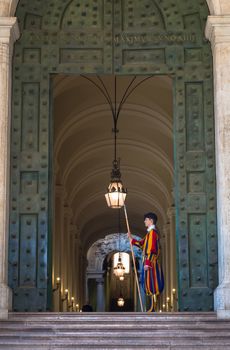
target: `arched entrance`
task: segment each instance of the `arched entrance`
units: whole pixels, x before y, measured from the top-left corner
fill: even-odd
[[[120,281],[114,274],[113,267],[113,262],[114,254],[119,251],[129,256],[130,250],[129,242],[126,234],[110,234],[94,243],[88,251],[87,256],[88,265],[86,272],[86,284],[87,292],[86,290],[87,300],[91,300],[95,311],[117,311],[120,309],[116,305],[117,299],[122,292],[126,305],[121,311],[138,311],[140,310],[135,283],[134,274],[130,257],[129,262],[128,270],[125,275],[124,281]],[[140,266],[141,260],[141,254],[137,251],[135,251],[137,265]],[[94,289],[90,288],[90,286],[94,286]],[[103,288],[100,287],[102,283]]]
[[[113,152],[112,121],[111,112],[102,94],[92,83],[80,76],[70,76],[58,75],[53,78],[54,149],[53,164],[54,162],[55,205],[53,247],[53,275],[55,280],[57,276],[61,277],[62,294],[67,287],[70,295],[82,303],[85,298],[84,288],[86,284],[82,282],[86,275],[87,263],[81,264],[81,254],[84,262],[90,246],[99,240],[118,230],[118,211],[109,209],[106,204],[104,195],[110,175]],[[140,76],[135,81],[138,86],[128,99],[122,109],[118,124],[118,157],[121,157],[121,168],[124,184],[128,186],[128,196],[126,202],[132,233],[144,235],[143,213],[151,210],[157,213],[161,239],[162,253],[166,284],[164,299],[171,295],[173,287],[177,289],[175,241],[175,210],[173,193],[174,166],[173,161],[173,113],[172,80],[165,76],[155,76],[138,85],[146,77]],[[124,92],[134,76],[118,76],[116,80],[117,84],[117,101],[121,101]],[[114,76],[99,76],[107,88],[110,96],[114,97]],[[121,214],[123,233],[127,229],[124,219],[124,213],[122,209]],[[76,263],[78,267],[75,272],[72,268]],[[76,248],[73,254],[69,246]],[[75,276],[75,283],[69,281]],[[69,108],[65,108],[67,99]],[[99,81],[95,76],[95,82]]]
[[[49,300],[51,287],[49,253],[51,248],[52,186],[49,180],[49,172],[51,168],[50,149],[50,101],[49,97],[50,75],[59,73],[70,74],[108,74],[115,73],[120,75],[137,74],[170,75],[174,80],[174,126],[175,202],[177,214],[177,249],[179,293],[179,303],[181,310],[211,310],[213,306],[213,291],[217,283],[217,254],[215,212],[214,130],[212,96],[212,74],[210,45],[204,41],[203,32],[208,12],[206,3],[195,2],[181,6],[178,1],[153,1],[104,3],[97,1],[49,1],[43,5],[26,1],[19,3],[17,14],[20,19],[22,37],[15,47],[13,86],[12,153],[12,200],[10,224],[9,273],[10,286],[14,289],[14,310],[45,310],[50,304]]]

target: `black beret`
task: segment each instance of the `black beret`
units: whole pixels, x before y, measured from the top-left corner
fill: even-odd
[[[156,214],[152,212],[148,212],[150,213],[146,213],[144,216],[144,219],[148,218],[153,220],[156,225],[157,219],[158,219]]]

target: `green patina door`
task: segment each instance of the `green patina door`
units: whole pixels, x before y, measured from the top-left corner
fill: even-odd
[[[21,37],[15,46],[13,65],[13,86],[11,156],[11,185],[9,255],[9,283],[13,290],[13,305],[15,311],[44,311],[50,308],[51,288],[51,265],[50,258],[52,199],[52,121],[50,91],[52,90],[50,76],[57,73],[74,74],[122,74],[170,75],[174,81],[174,138],[175,160],[175,185],[177,250],[180,311],[213,310],[213,291],[217,284],[217,241],[216,232],[214,134],[212,71],[212,61],[210,45],[204,38],[204,28],[208,12],[205,0],[45,0],[20,0],[16,14],[20,22]]]

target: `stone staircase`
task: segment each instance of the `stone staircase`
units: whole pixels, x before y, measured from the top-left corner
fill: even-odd
[[[150,314],[144,313],[10,313],[8,321],[0,321],[0,349],[17,350],[27,349],[34,350],[41,349],[45,350],[62,349],[104,349],[127,349],[175,350],[205,350],[209,349],[214,350],[230,349],[230,320],[217,320],[215,313],[154,313]]]

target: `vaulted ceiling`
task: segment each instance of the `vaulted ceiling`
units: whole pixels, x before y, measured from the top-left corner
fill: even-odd
[[[79,229],[83,246],[87,249],[94,241],[118,230],[117,212],[107,207],[104,195],[110,180],[114,152],[112,128],[113,124],[112,115],[104,96],[93,84],[83,77],[77,76],[58,75],[53,78],[54,94],[54,148],[55,182],[64,186],[66,197],[66,203],[72,210],[73,215],[72,221]],[[157,213],[160,227],[167,222],[167,210],[172,203],[173,173],[173,111],[172,82],[170,78],[165,76],[157,76],[149,79],[139,86],[129,97],[123,107],[118,122],[118,142],[117,149],[121,162],[122,179],[124,186],[128,188],[128,194],[126,203],[132,233],[144,233],[143,216],[144,212],[153,211]],[[117,101],[120,101],[132,77],[118,76],[117,81]],[[103,81],[107,88],[110,95],[114,97],[114,76],[102,76]],[[126,232],[125,222],[123,217],[122,230]],[[143,77],[137,77],[136,82],[142,81]],[[90,77],[96,81],[96,77]]]

